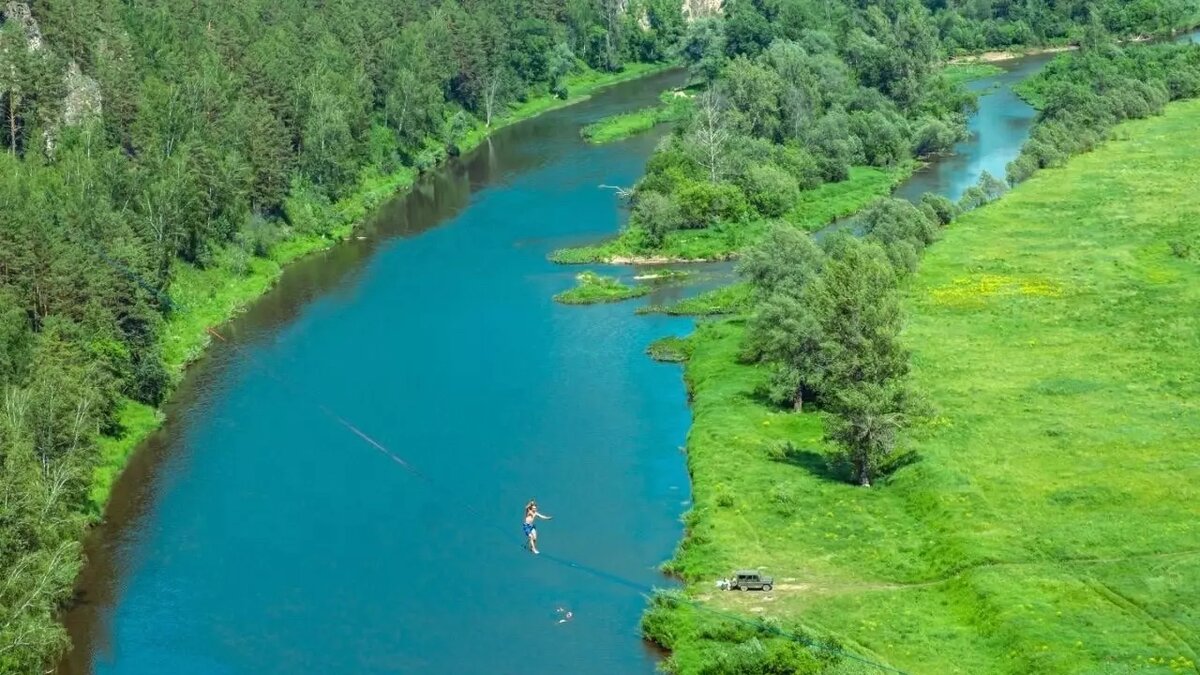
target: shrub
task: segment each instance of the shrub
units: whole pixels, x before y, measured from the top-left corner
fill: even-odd
[[[652,246],[660,245],[668,232],[678,229],[683,226],[683,217],[680,207],[670,196],[656,192],[639,192],[634,207],[630,220],[631,226],[638,227],[645,231],[647,235],[647,243]]]
[[[255,256],[263,258],[269,257],[272,250],[282,237],[280,230],[271,222],[256,213],[251,219],[241,236],[241,241],[248,252]]]
[[[797,455],[798,451],[794,444],[790,441],[782,441],[769,443],[765,447],[764,453],[770,461],[783,462],[788,461]]]
[[[741,190],[734,185],[726,183],[693,182],[680,189],[678,200],[682,214],[684,227],[701,228],[720,222],[739,222],[745,220],[750,209]]]
[[[916,156],[921,157],[943,152],[949,151],[960,138],[960,131],[943,121],[938,119],[929,118],[918,128],[913,141],[913,152]]]
[[[822,180],[821,169],[813,155],[804,148],[792,145],[777,146],[774,155],[774,162],[796,180],[798,186],[802,191],[814,188],[821,184]]]
[[[735,498],[732,492],[728,486],[722,483],[716,486],[715,495],[715,501],[717,505],[722,508],[732,508],[735,504]]]
[[[776,483],[771,490],[771,500],[778,512],[782,515],[788,516],[793,515],[796,511],[800,501],[793,486],[783,483]]]
[[[799,190],[796,180],[779,167],[769,164],[752,166],[742,177],[741,186],[750,204],[760,215],[770,218],[776,218],[787,212],[799,199]]]

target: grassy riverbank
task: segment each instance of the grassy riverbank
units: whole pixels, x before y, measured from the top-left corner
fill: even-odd
[[[659,105],[627,113],[612,115],[584,127],[580,134],[588,141],[595,144],[601,144],[623,139],[649,130],[660,124],[674,122],[684,119],[692,108],[691,97],[683,92],[667,91],[661,95]]]
[[[627,229],[613,239],[594,245],[556,250],[550,256],[554,262],[566,264],[605,263],[628,264],[727,260],[735,256],[738,251],[757,240],[767,228],[767,221],[756,221],[748,223],[720,224],[700,229],[682,229],[669,232],[660,247],[646,247],[644,233],[636,228]],[[839,218],[855,213],[876,199],[890,194],[893,188],[912,174],[917,165],[910,162],[888,169],[869,167],[851,167],[848,180],[835,183],[825,183],[814,189],[802,192],[800,198],[782,219],[806,231],[815,231]]]
[[[915,379],[937,408],[935,420],[904,439],[921,458],[871,490],[851,486],[825,468],[820,413],[791,414],[765,406],[753,392],[767,373],[737,361],[744,326],[736,319],[702,325],[688,343],[687,379],[694,399],[694,424],[687,443],[695,506],[688,518],[689,534],[670,566],[687,580],[689,592],[712,606],[834,633],[852,649],[912,672],[963,673],[1068,672],[1178,672],[1195,670],[1200,626],[1200,494],[1194,442],[1200,431],[1200,252],[1200,138],[1200,102],[1171,104],[1165,116],[1119,126],[1115,141],[1056,170],[1043,170],[998,202],[961,217],[929,251],[907,293],[907,342],[914,352]],[[764,567],[778,582],[771,594],[713,592],[712,581],[733,567]],[[675,644],[677,663],[688,663],[707,642],[700,637]],[[676,634],[688,634],[695,616],[676,611]]]
[[[947,65],[943,70],[944,75],[952,82],[960,84],[996,75],[1002,73],[1004,69],[990,62],[955,62]]]
[[[287,264],[306,255],[325,249],[349,237],[357,226],[376,208],[399,191],[410,187],[418,174],[414,169],[406,167],[386,176],[370,173],[364,175],[353,195],[331,206],[325,214],[335,222],[323,224],[327,234],[295,234],[272,248],[269,257],[248,257],[238,269],[228,263],[201,269],[179,262],[171,290],[171,302],[179,308],[168,317],[163,326],[163,357],[172,382],[178,382],[188,364],[200,356],[211,340],[205,329],[229,320],[275,284]],[[530,97],[527,101],[511,106],[507,112],[494,121],[490,130],[480,124],[467,132],[457,144],[465,152],[476,147],[493,131],[551,110],[585,100],[598,89],[666,70],[671,64],[628,64],[620,73],[589,72],[568,78],[568,98],[564,100],[548,95]],[[98,514],[107,500],[113,483],[135,448],[161,425],[162,417],[154,408],[126,399],[120,406],[119,419],[123,433],[118,437],[105,437],[100,440],[101,463],[94,470],[89,496],[93,510]]]

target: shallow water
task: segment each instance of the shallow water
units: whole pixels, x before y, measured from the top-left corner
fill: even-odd
[[[646,599],[638,593],[524,552],[520,525],[523,505],[533,495],[554,519],[540,525],[542,550],[650,585],[669,583],[656,569],[678,542],[690,491],[681,451],[691,419],[678,367],[654,363],[643,352],[653,338],[689,331],[689,319],[634,316],[631,304],[565,308],[550,301],[579,270],[551,265],[546,254],[567,242],[612,233],[621,216],[615,196],[599,184],[632,185],[656,141],[655,134],[596,148],[579,141],[579,126],[609,113],[647,105],[683,75],[671,73],[611,88],[594,99],[503,130],[478,152],[425,179],[408,195],[395,200],[353,241],[290,267],[279,286],[224,331],[234,346],[217,345],[191,370],[169,409],[170,423],[141,449],[115,489],[106,524],[92,536],[80,604],[67,619],[77,647],[61,670],[104,674],[653,672],[655,656],[641,641],[636,627]],[[418,478],[318,411],[328,407],[430,477]],[[555,624],[559,605],[576,612],[571,624]]]
[[[1002,181],[1006,174],[1006,165],[1016,157],[1029,134],[1037,112],[1013,92],[1012,86],[1034,74],[1057,55],[1041,54],[997,63],[1005,72],[967,83],[967,88],[979,94],[978,111],[968,122],[968,138],[955,145],[951,154],[936,158],[895,189],[895,196],[914,201],[919,200],[922,194],[930,192],[957,200],[964,191],[976,183],[985,170]]]

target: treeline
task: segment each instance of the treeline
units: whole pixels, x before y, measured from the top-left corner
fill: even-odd
[[[849,4],[787,0],[775,3],[734,0],[726,5],[726,18],[694,22],[685,36],[683,54],[705,91],[696,96],[695,112],[657,150],[636,190],[629,232],[646,248],[658,247],[670,231],[782,218],[794,207],[802,192],[826,182],[845,181],[854,165],[893,166],[917,157],[946,150],[963,137],[966,117],[975,101],[965,90],[944,78],[936,68],[940,48],[931,15],[917,0],[893,0],[859,9]]]
[[[1103,31],[1122,37],[1161,36],[1177,30],[1200,25],[1200,4],[1195,0],[1141,0],[1134,2],[1119,0],[1059,0],[1051,3],[1041,0],[969,0],[965,2],[949,2],[945,0],[924,0],[933,12],[939,35],[949,54],[1050,44],[1077,43],[1086,39],[1088,32]]]
[[[1089,150],[1105,140],[1111,127],[1124,120],[1142,118],[1161,113],[1168,101],[1200,96],[1200,46],[1189,44],[1166,44],[1120,47],[1110,42],[1101,41],[1084,47],[1079,53],[1060,56],[1019,88],[1020,93],[1040,109],[1037,121],[1019,156],[1007,166],[1008,181],[1014,184],[1024,180],[1039,168],[1059,166],[1072,156]]]
[[[217,1],[38,0],[31,7],[16,1],[0,6],[0,383],[0,673],[41,673],[67,642],[56,615],[75,578],[98,435],[120,433],[116,412],[123,397],[157,406],[171,382],[162,357],[161,332],[178,266],[218,267],[237,275],[249,256],[265,256],[289,237],[327,235],[333,203],[378,176],[433,164],[505,111],[508,104],[531,96],[566,95],[571,73],[620,70],[626,61],[667,59],[684,28],[679,3],[666,0],[430,0],[275,0]]]

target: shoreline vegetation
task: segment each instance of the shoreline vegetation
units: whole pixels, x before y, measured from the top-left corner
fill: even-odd
[[[224,267],[211,267],[203,270],[181,263],[170,293],[171,302],[181,309],[168,317],[163,326],[163,361],[173,382],[177,383],[189,364],[201,357],[212,340],[206,329],[230,321],[275,285],[289,263],[348,240],[372,211],[410,187],[420,174],[408,166],[386,176],[368,172],[352,195],[334,204],[330,212],[336,220],[326,234],[297,235],[276,245],[267,257],[251,257],[244,273],[239,275]],[[585,101],[599,89],[648,76],[676,67],[670,63],[630,63],[619,73],[588,72],[567,79],[569,95],[565,100],[548,93],[512,106],[506,115],[495,117],[490,128],[480,124],[465,132],[457,145],[464,154],[477,148],[493,131],[559,108]],[[89,495],[92,511],[98,515],[102,510],[112,486],[134,449],[166,421],[156,407],[125,398],[117,411],[123,433],[118,437],[102,436],[99,441],[101,463],[95,468]]]
[[[674,230],[666,234],[661,244],[647,251],[643,232],[634,228],[627,228],[615,237],[598,244],[560,249],[550,253],[550,261],[561,264],[595,264],[646,265],[724,261],[734,259],[738,251],[757,240],[768,228],[770,221],[763,220],[742,224],[718,224],[702,228]],[[912,161],[888,168],[862,166],[850,167],[847,180],[831,183],[823,183],[810,190],[803,191],[781,220],[807,232],[815,232],[839,219],[853,215],[875,200],[889,195],[895,187],[912,175],[921,164]]]
[[[631,112],[617,114],[603,118],[582,128],[580,132],[582,137],[590,143],[601,144],[618,141],[648,131],[661,124],[676,122],[685,119],[690,112],[692,95],[684,90],[667,90],[660,95],[661,104]]]
[[[685,588],[656,597],[642,622],[645,635],[671,651],[668,670],[691,673],[731,643],[675,595],[681,592],[718,610],[822,635],[854,638],[856,652],[901,668],[934,672],[1050,672],[1109,667],[1171,672],[1196,666],[1186,635],[1200,634],[1200,623],[1185,609],[1200,604],[1200,557],[1183,543],[1199,538],[1200,510],[1189,441],[1200,434],[1200,416],[1185,401],[1195,398],[1200,303],[1200,241],[1190,224],[1200,221],[1200,197],[1191,178],[1200,168],[1200,100],[1171,103],[1163,115],[1124,123],[1107,134],[1113,139],[1024,180],[1000,200],[959,216],[930,250],[903,292],[915,381],[936,409],[933,416],[904,434],[903,444],[919,448],[918,462],[902,465],[875,490],[851,486],[829,462],[825,412],[786,412],[760,397],[770,371],[743,360],[746,315],[700,323],[692,337],[651,345],[652,357],[682,361],[694,415],[686,449],[694,496],[683,542],[665,569],[685,580]],[[771,595],[713,592],[711,583],[733,568],[762,568],[777,579]],[[1113,365],[1105,374],[1094,371],[1097,358]]]
[[[617,302],[643,296],[649,293],[650,285],[641,283],[630,286],[615,278],[603,276],[588,270],[576,276],[577,285],[554,296],[553,300],[562,304],[575,305],[580,305]]]

